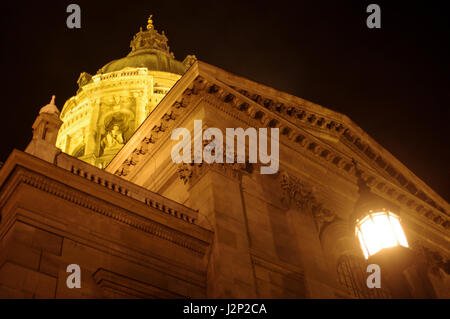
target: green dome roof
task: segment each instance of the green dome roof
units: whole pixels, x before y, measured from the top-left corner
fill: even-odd
[[[187,70],[187,65],[174,59],[166,53],[152,49],[139,49],[120,59],[113,60],[101,68],[96,74],[100,74],[112,72],[121,70],[127,67],[134,67],[132,68],[144,67],[149,70],[167,72],[181,75]]]

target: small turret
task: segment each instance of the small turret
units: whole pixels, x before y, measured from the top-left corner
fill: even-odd
[[[33,136],[31,141],[25,150],[25,152],[29,153],[35,156],[50,162],[53,163],[56,155],[61,152],[56,146],[56,141],[59,129],[63,123],[59,117],[60,112],[59,111],[55,104],[55,96],[53,95],[50,103],[42,107],[32,127],[33,131]]]

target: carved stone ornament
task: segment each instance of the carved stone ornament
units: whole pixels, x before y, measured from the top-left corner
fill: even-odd
[[[295,176],[291,176],[284,172],[281,177],[282,201],[289,204],[294,204],[303,209],[312,208],[312,206],[316,201],[313,194],[314,188],[311,186],[306,184],[296,177]]]
[[[192,66],[192,64],[194,64],[197,59],[195,55],[187,55],[185,59],[183,60],[183,64],[187,66],[188,67]]]
[[[328,209],[324,208],[323,208],[321,204],[317,204],[319,205],[314,205],[312,209],[312,213],[319,233],[323,230],[325,226],[333,222],[337,219],[337,216]]]
[[[313,186],[302,181],[298,178],[287,173],[283,172],[281,176],[282,201],[290,205],[294,205],[302,210],[312,211],[311,212],[317,227],[319,234],[325,226],[333,222],[337,219],[336,215],[328,209],[323,207],[322,203],[318,201],[314,194],[315,190]]]

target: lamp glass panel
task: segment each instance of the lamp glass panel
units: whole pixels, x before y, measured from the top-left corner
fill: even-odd
[[[377,228],[370,217],[368,216],[366,219],[361,222],[360,227],[360,228],[364,242],[368,251],[369,255],[373,255],[381,249],[380,243],[377,232]]]
[[[357,225],[356,230],[357,235],[360,242],[363,253],[366,259],[370,256],[375,254],[385,248],[394,247],[400,245],[408,248],[408,244],[403,229],[400,224],[399,218],[391,213],[385,212],[376,212],[370,214],[362,219]]]
[[[364,242],[362,236],[361,232],[359,231],[356,233],[358,234],[358,238],[360,242],[361,247],[363,251],[363,253],[366,259],[368,259],[369,256]]]
[[[389,216],[383,213],[372,214],[372,219],[376,230],[377,238],[374,240],[378,240],[380,248],[388,248],[393,247],[398,245],[396,237],[392,227],[390,223]]]
[[[392,226],[397,239],[400,245],[405,247],[409,247],[408,244],[405,234],[401,225],[400,224],[398,217],[391,215],[390,216],[391,224]]]

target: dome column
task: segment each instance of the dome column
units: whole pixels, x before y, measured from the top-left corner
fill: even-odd
[[[96,159],[99,155],[99,147],[98,134],[99,134],[98,130],[97,125],[99,114],[99,107],[100,109],[99,101],[95,100],[93,101],[89,101],[92,111],[88,126],[87,125],[86,139],[85,156],[84,160],[89,163],[95,165],[96,163]]]
[[[146,99],[145,101],[146,93],[145,95],[142,91],[138,91],[133,93],[133,97],[135,98],[135,108],[136,119],[135,126],[136,128],[140,125],[142,124],[146,117]]]

